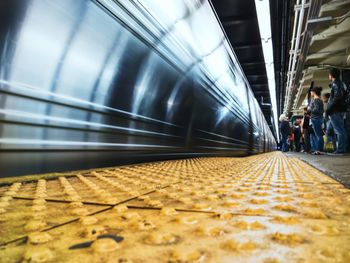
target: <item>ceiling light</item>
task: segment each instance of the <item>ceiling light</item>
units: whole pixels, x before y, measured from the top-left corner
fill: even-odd
[[[272,42],[271,25],[270,4],[269,0],[255,0],[256,11],[257,15],[262,46],[266,70],[268,81],[269,90],[271,99],[273,118],[276,131],[277,139],[279,142],[278,116],[277,118],[277,102],[275,76],[273,50]],[[269,19],[265,19],[268,17]]]

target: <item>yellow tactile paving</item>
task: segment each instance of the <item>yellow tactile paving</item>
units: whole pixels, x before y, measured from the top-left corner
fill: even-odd
[[[74,174],[50,176],[46,179],[18,182],[0,187],[0,225],[1,237],[0,262],[350,262],[350,190],[300,160],[286,157],[280,152],[242,158],[203,158],[169,161],[86,171]]]
[[[12,199],[6,213],[1,214],[0,225],[0,244],[2,244],[18,238],[24,237],[29,233],[35,231],[39,231],[50,228],[75,219],[84,214],[87,214],[102,210],[104,207],[89,205],[81,205],[82,209],[77,202],[68,203],[50,202],[43,199],[26,200],[20,199]]]

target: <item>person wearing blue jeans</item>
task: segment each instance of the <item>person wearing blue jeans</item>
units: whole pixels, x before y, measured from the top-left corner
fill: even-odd
[[[346,152],[347,140],[347,135],[344,124],[344,113],[340,112],[336,113],[332,113],[334,114],[330,115],[330,118],[334,131],[337,136],[338,142],[337,150],[334,152],[337,153],[342,154]]]
[[[315,150],[316,154],[318,154],[324,150],[323,129],[322,131],[323,117],[322,115],[321,117],[317,117],[311,118],[311,122],[314,130],[315,137]]]
[[[282,134],[282,152],[287,152],[289,151],[288,136],[289,135],[286,135]]]
[[[324,152],[328,152],[327,151],[326,147],[329,142],[332,142],[333,150],[332,152],[334,152],[337,150],[336,139],[336,135],[335,137],[333,126],[331,121],[325,111],[324,116],[324,129],[326,137],[326,141],[324,147]],[[327,104],[328,106],[330,95],[332,94],[328,93],[326,93],[322,95],[322,97],[324,104],[324,109],[327,109]]]
[[[330,85],[331,89],[331,93],[327,107],[326,113],[329,117],[331,121],[334,131],[337,136],[338,143],[337,150],[333,153],[338,154],[344,154],[347,149],[347,136],[344,123],[344,115],[347,109],[345,99],[345,92],[344,85],[342,81],[340,81],[340,71],[336,68],[331,68],[329,71],[329,80],[332,80]]]
[[[317,139],[317,138],[312,130],[313,133],[310,134],[310,141],[311,149],[310,147],[311,153],[312,153],[316,151]],[[312,126],[311,127],[312,129]]]
[[[323,102],[320,97],[321,95],[322,88],[320,87],[313,87],[311,90],[311,95],[312,99],[309,110],[310,110],[311,114],[311,121],[316,138],[316,142],[314,154],[317,155],[321,154],[321,153],[324,149],[323,133],[322,126],[324,120],[323,116],[324,110],[323,106]]]
[[[326,122],[326,144],[325,142],[326,146],[331,140],[333,147],[333,151],[336,151],[337,149],[337,147],[336,140],[332,123],[330,119]]]

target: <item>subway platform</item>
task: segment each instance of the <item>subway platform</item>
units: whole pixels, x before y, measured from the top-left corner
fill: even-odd
[[[298,153],[293,152],[285,154],[290,157],[298,158],[309,164],[313,166],[319,170],[333,178],[348,188],[350,188],[350,154],[346,154],[342,156],[332,155],[333,154],[325,155],[320,155],[316,156],[308,154]]]
[[[68,173],[18,177],[1,179],[0,198],[0,262],[350,262],[350,190],[331,178],[295,156],[275,152],[243,158],[201,158],[167,161]]]

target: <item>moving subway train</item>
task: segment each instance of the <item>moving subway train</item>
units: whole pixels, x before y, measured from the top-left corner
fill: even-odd
[[[270,151],[275,148],[275,141],[231,47],[208,0],[165,1],[161,0],[103,0],[89,1],[13,0],[1,2],[0,7],[0,152],[1,177],[8,176],[106,166],[143,161],[200,156],[239,156]]]

